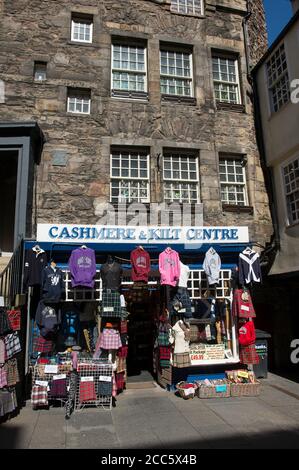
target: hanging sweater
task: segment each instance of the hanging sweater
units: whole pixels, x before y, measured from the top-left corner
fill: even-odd
[[[138,247],[131,252],[130,258],[132,266],[132,272],[131,277],[133,282],[139,281],[143,281],[148,282],[148,276],[151,268],[150,263],[150,254],[143,249]]]
[[[54,334],[56,333],[59,326],[61,322],[61,314],[59,309],[56,309],[49,305],[45,305],[43,301],[40,301],[37,308],[35,321],[40,329],[40,333],[42,337],[46,338],[50,338]]]
[[[178,285],[180,287],[187,288],[189,276],[190,276],[190,268],[186,265],[184,265],[181,261],[180,264],[180,275]]]
[[[25,256],[24,279],[24,287],[27,289],[29,286],[40,285],[42,284],[42,274],[43,270],[47,265],[47,256],[44,250],[39,251],[34,248],[27,251]]]
[[[213,285],[218,283],[219,281],[219,277],[221,266],[221,260],[219,256],[215,250],[211,247],[207,252],[203,263],[203,268],[207,276],[208,282],[209,285]]]
[[[179,256],[177,252],[168,247],[159,255],[159,269],[161,276],[161,285],[165,285],[176,286],[178,282],[180,275],[180,263]]]
[[[254,344],[256,340],[256,335],[255,331],[254,322],[251,320],[241,326],[239,330],[239,342],[241,346],[248,346]]]
[[[64,275],[60,268],[54,268],[51,266],[47,266],[43,271],[42,275],[43,295],[43,299],[49,302],[54,302],[52,303],[59,302],[61,299],[62,295],[64,291],[64,281],[63,283]]]
[[[96,264],[95,253],[93,249],[87,248],[79,248],[72,251],[71,256],[68,263],[72,278],[72,287],[80,286],[94,288],[94,278],[96,274]]]
[[[251,282],[260,283],[262,278],[261,271],[259,254],[252,250],[244,250],[239,256],[239,283],[243,286]]]

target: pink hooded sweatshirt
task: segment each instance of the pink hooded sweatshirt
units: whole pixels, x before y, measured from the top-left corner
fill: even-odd
[[[176,286],[179,279],[180,273],[180,261],[179,256],[177,252],[168,247],[159,255],[159,269],[161,276],[161,285],[165,285]]]

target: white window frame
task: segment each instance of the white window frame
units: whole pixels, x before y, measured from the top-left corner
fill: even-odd
[[[111,90],[115,90],[120,92],[135,93],[148,93],[148,81],[147,60],[147,46],[142,44],[138,45],[127,43],[118,43],[117,41],[113,41],[111,49]],[[129,47],[138,47],[143,48],[144,52],[144,71],[142,72],[138,70],[125,69],[119,68],[113,68],[114,54],[114,46]],[[113,87],[113,72],[126,73],[131,74],[144,76],[145,89],[143,91],[139,90],[129,90],[131,89],[126,90],[121,88],[119,89]]]
[[[242,103],[241,89],[240,76],[239,65],[239,61],[237,57],[230,57],[229,55],[213,53],[212,56],[212,71],[214,90],[215,98],[216,102],[229,104],[236,105],[241,105]],[[216,79],[214,78],[213,61],[215,59],[221,60],[221,59],[233,61],[234,63],[235,70],[236,82],[227,81]],[[230,86],[234,86],[236,90],[237,102],[231,101],[230,100],[226,101],[217,99],[216,95],[216,91],[215,84]]]
[[[291,100],[290,80],[287,54],[284,43],[281,43],[275,50],[267,61],[265,65],[265,69],[267,84],[270,107],[270,111],[272,114],[278,112],[284,105],[288,104]],[[278,51],[280,59],[282,55],[281,50],[282,48],[285,57],[286,69],[279,74],[276,67],[270,74],[270,65]],[[279,85],[281,84],[282,80],[286,80],[288,90],[287,94],[289,99],[285,100],[285,93],[281,97],[283,102],[280,105],[278,99],[276,103],[274,101],[274,91],[277,90]],[[273,75],[278,75],[274,78]],[[281,86],[280,90],[281,92],[282,88]]]
[[[234,182],[228,181],[228,170],[227,168],[228,162],[233,162],[235,171],[234,172],[235,180],[237,176],[236,167],[236,162],[242,163],[242,159],[237,157],[220,156],[219,161],[219,169],[220,189],[220,193],[221,203],[224,205],[229,205],[236,206],[245,207],[249,205],[249,201],[247,184],[246,169],[244,165],[242,165],[242,170],[243,182]],[[222,195],[222,186],[225,186],[243,187],[244,200],[244,204],[241,204],[237,201],[232,202],[223,200]],[[221,164],[225,164],[226,169],[226,173],[225,173],[227,177],[226,181],[221,181],[221,177],[220,166]]]
[[[88,19],[80,18],[80,16],[73,15],[72,17],[71,24],[71,41],[75,42],[91,44],[93,41],[93,19]],[[74,37],[75,29],[75,25],[80,25],[79,28],[83,25],[89,25],[90,27],[90,38],[89,40],[77,38]],[[86,35],[86,31],[84,31],[84,36]]]
[[[47,64],[46,62],[36,61],[34,63],[34,81],[39,82],[43,82],[47,80]],[[44,74],[44,78],[38,78],[38,74]],[[40,70],[40,72],[38,72],[38,68],[40,67],[43,66],[44,68],[44,70]]]
[[[284,194],[285,198],[286,220],[286,224],[287,226],[291,226],[299,224],[299,214],[297,219],[295,220],[293,216],[292,212],[290,208],[290,204],[288,198],[293,194],[299,191],[299,177],[297,183],[297,178],[295,178],[294,182],[298,184],[298,188],[293,189],[289,193],[287,190],[287,184],[286,180],[285,169],[290,166],[294,164],[297,160],[299,166],[299,156],[295,157],[293,157],[286,162],[284,162],[281,166],[281,175]],[[299,199],[295,201],[295,203],[299,203]]]
[[[118,182],[120,185],[123,180],[129,182],[129,192],[130,190],[130,183],[133,182],[140,182],[138,183],[146,182],[147,198],[138,198],[138,200],[133,200],[129,198],[123,198],[120,193],[117,198],[120,199],[116,202],[129,202],[150,203],[150,156],[149,152],[137,150],[127,149],[123,148],[118,151],[111,151],[110,156],[110,203],[117,203],[112,200],[116,197],[112,195],[113,182]],[[120,167],[121,169],[122,151],[129,155],[129,173],[132,168],[131,165],[131,153],[135,154],[137,153],[140,158],[140,154],[145,157],[146,155],[147,169],[147,178],[139,177],[134,177],[130,175],[128,177],[120,175],[118,176],[113,175],[113,168],[112,163],[113,159],[116,156],[120,157]],[[140,166],[138,170],[141,170]]]
[[[161,47],[160,50],[160,87],[162,95],[168,95],[180,97],[190,98],[194,98],[194,94],[193,61],[193,52],[188,50],[184,51],[179,49],[176,50],[175,48],[167,49],[167,47]],[[180,53],[189,55],[190,76],[184,76],[174,75],[162,73],[162,52],[180,54]],[[181,80],[184,82],[189,82],[190,88],[190,94],[166,93],[162,92],[162,78],[172,80],[170,79],[177,80]],[[177,88],[177,85],[174,86]]]
[[[80,91],[76,92],[76,90],[73,91],[69,91],[68,93],[67,100],[67,111],[68,113],[84,115],[90,115],[91,107],[91,99],[90,95],[88,99],[87,100],[87,93],[85,99],[84,94],[83,92],[81,97],[80,95]],[[83,111],[83,105],[84,105],[83,101],[87,101],[88,100],[88,110],[87,112]],[[75,110],[71,110],[70,107],[70,101],[74,99]],[[80,102],[81,100],[81,105],[82,111],[77,111],[76,109],[77,107],[77,103]]]
[[[171,12],[184,15],[187,15],[200,17],[204,15],[204,0],[171,0],[171,4],[170,8]],[[199,8],[195,5],[195,1],[200,3],[200,13],[195,13],[195,8]],[[191,6],[192,8],[192,13],[188,12],[188,7]],[[191,1],[193,5],[188,5]],[[181,3],[183,3],[186,5],[181,5]],[[183,9],[182,11],[180,10]]]
[[[173,152],[169,151],[163,155],[163,198],[165,202],[172,203],[174,202],[192,204],[200,202],[200,192],[199,169],[199,158],[197,155],[182,151]],[[190,170],[182,170],[181,164],[185,159],[188,163],[189,159],[195,160],[196,170],[196,179],[192,180],[190,179],[183,179],[181,176],[182,171],[188,171]],[[180,172],[180,178],[178,179],[174,177],[165,177],[165,171],[170,171],[173,175],[173,163],[172,161],[173,157],[179,157],[179,170],[174,170]],[[170,200],[165,197],[166,188],[169,184],[171,192],[180,191],[180,198],[176,199],[174,198]],[[182,192],[186,190],[181,188],[181,185],[188,185],[190,186],[189,192],[189,200],[182,201]],[[190,191],[194,191],[191,187],[193,184],[196,188],[197,196],[197,200],[190,200]],[[171,162],[171,170],[165,169],[165,159],[169,158]],[[179,189],[175,188],[176,183],[180,185]]]

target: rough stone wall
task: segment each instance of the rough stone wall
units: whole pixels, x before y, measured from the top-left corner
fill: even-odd
[[[246,7],[246,0],[210,0],[206,2],[206,18],[198,18],[175,14],[169,12],[169,2],[154,2],[147,0],[81,0],[77,1],[23,0],[16,2],[4,0],[4,12],[0,27],[0,77],[6,84],[6,102],[1,108],[1,120],[37,120],[45,135],[46,141],[37,177],[37,210],[38,222],[75,223],[96,223],[99,217],[99,204],[109,200],[110,165],[110,145],[140,145],[149,147],[151,154],[151,202],[159,202],[161,198],[159,177],[155,156],[166,148],[194,149],[199,153],[200,165],[201,199],[204,205],[204,222],[215,225],[249,225],[251,239],[264,243],[269,240],[272,230],[267,197],[256,144],[252,104],[249,98],[242,21]],[[149,100],[145,103],[127,99],[123,100],[110,97],[111,34],[147,39]],[[168,41],[193,45],[194,75],[196,105],[161,102],[159,67],[159,41]],[[247,172],[250,204],[254,213],[232,213],[223,210],[220,199],[220,187],[218,169],[220,151],[244,154],[248,157]],[[218,110],[214,102],[211,57],[211,48],[228,50],[240,54],[240,70],[244,110]],[[73,11],[94,14],[94,40],[92,45],[70,44],[70,18]],[[92,105],[90,115],[73,115],[66,112],[67,87],[91,88]],[[47,79],[43,84],[33,81],[34,61],[47,61]],[[218,5],[234,5],[238,10],[219,10]],[[57,154],[63,155],[62,161],[57,165]]]
[[[268,38],[266,22],[266,18],[264,4],[264,0],[249,0],[249,11],[252,13],[248,21],[249,51],[250,49],[251,66],[254,67],[259,61],[268,49]]]

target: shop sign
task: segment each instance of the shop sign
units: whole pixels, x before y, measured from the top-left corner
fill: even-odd
[[[110,226],[88,225],[41,224],[37,225],[37,242],[57,242],[108,243],[137,243],[144,244],[157,243],[166,244],[175,243],[179,244],[244,243],[249,243],[249,236],[248,227],[212,227],[208,226],[196,227],[181,227],[127,226]]]
[[[191,344],[190,349],[190,357],[191,365],[196,365],[203,361],[212,360],[221,360],[225,359],[225,345],[223,344],[212,345],[208,344],[207,345],[201,344]]]

